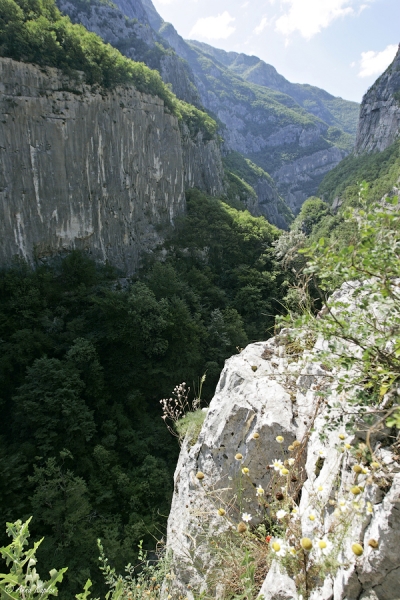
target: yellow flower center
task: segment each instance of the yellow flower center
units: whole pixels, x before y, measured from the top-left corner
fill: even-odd
[[[320,540],[318,543],[319,548],[321,549],[325,549],[327,547],[327,543],[323,540]]]
[[[273,542],[272,547],[275,552],[279,552],[281,548],[280,544],[277,542]]]

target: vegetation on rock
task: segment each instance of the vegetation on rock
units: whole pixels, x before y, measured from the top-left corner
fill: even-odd
[[[133,85],[138,91],[157,96],[163,100],[167,109],[188,124],[190,132],[194,135],[201,130],[209,140],[213,137],[217,129],[215,121],[204,112],[176,98],[162,79],[158,72],[150,69],[144,64],[135,62],[125,57],[116,49],[109,44],[105,44],[99,36],[86,30],[82,25],[72,24],[69,18],[61,15],[53,0],[0,0],[0,56],[7,57],[20,61],[58,68],[71,75],[76,71],[82,71],[85,75],[86,84],[99,85],[105,88],[113,88],[119,85]]]

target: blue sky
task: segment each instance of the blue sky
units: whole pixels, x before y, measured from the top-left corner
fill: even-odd
[[[392,60],[400,40],[400,0],[153,0],[154,5],[165,20],[171,22],[185,39],[196,39],[210,44],[216,47],[257,56],[271,64],[290,81],[316,85],[335,95],[351,100],[360,101],[365,92]]]

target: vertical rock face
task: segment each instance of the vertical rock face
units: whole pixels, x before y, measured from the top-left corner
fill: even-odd
[[[361,106],[360,117],[355,150],[356,154],[360,154],[367,152],[382,151],[395,142],[398,138],[400,134],[400,45],[399,50],[393,62],[385,72],[374,84],[365,95]]]
[[[0,58],[0,264],[7,265],[16,254],[30,261],[60,251],[76,248],[88,249],[97,260],[109,261],[129,274],[137,268],[141,252],[151,249],[160,240],[159,227],[172,224],[176,216],[183,213],[185,206],[184,186],[197,185],[211,194],[222,190],[222,163],[216,143],[182,137],[177,119],[165,112],[163,102],[156,97],[141,94],[131,87],[121,87],[107,93],[99,89],[95,90],[83,84],[78,73],[75,80],[65,76],[55,69],[40,69],[35,66]]]

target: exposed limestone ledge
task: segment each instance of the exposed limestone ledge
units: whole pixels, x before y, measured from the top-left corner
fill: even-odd
[[[84,85],[78,73],[76,79],[67,77],[54,68],[41,69],[36,66],[0,58],[0,265],[6,266],[16,254],[29,261],[74,248],[87,249],[98,260],[107,261],[130,274],[136,269],[142,252],[151,250],[160,239],[159,227],[172,224],[185,208],[184,187],[197,186],[214,195],[222,189],[222,161],[215,141],[203,142],[201,135],[194,141],[180,129],[177,118],[165,112],[163,103],[159,98],[139,93],[132,87],[120,87],[109,92]]]
[[[174,585],[176,594],[193,598],[192,589],[205,590],[207,576],[213,568],[213,556],[209,543],[229,527],[229,520],[218,517],[216,508],[220,498],[226,500],[231,492],[225,491],[239,469],[234,457],[239,451],[243,456],[243,465],[249,468],[251,477],[244,477],[243,498],[249,488],[254,493],[254,484],[267,487],[271,471],[265,467],[280,456],[281,448],[275,438],[281,434],[285,439],[285,447],[295,439],[301,440],[307,431],[306,441],[304,481],[300,506],[303,535],[313,536],[307,510],[310,492],[323,486],[322,498],[326,505],[324,530],[328,531],[332,523],[332,508],[328,500],[343,495],[350,485],[355,460],[350,453],[341,454],[336,450],[339,430],[326,431],[327,415],[322,410],[315,419],[320,390],[331,391],[332,397],[344,402],[335,390],[335,375],[310,358],[322,348],[321,342],[299,357],[286,353],[286,331],[265,343],[252,344],[226,363],[198,440],[194,446],[183,445],[175,475],[175,490],[168,524],[167,543],[173,554]],[[354,519],[345,539],[342,561],[351,566],[339,569],[333,580],[327,578],[323,587],[312,593],[311,600],[394,600],[400,598],[400,554],[398,547],[400,532],[400,468],[391,452],[381,447],[375,455],[391,476],[392,486],[385,496],[376,484],[365,484],[365,500],[373,504],[373,515],[364,520]],[[294,582],[274,561],[261,590],[265,600],[299,600]],[[355,563],[350,544],[355,539],[361,540],[365,549],[363,557]],[[223,598],[223,589],[217,584],[207,591],[210,597]],[[379,550],[370,549],[367,541],[372,538],[379,540]],[[326,457],[321,469],[316,476],[316,464],[322,453]],[[245,510],[254,515],[256,511],[255,501],[246,505]],[[236,523],[241,516],[228,510],[227,515]],[[348,438],[351,443],[363,441],[364,433],[358,438]],[[206,476],[202,482],[195,477],[199,470]],[[326,433],[325,441],[321,441],[320,432]],[[259,439],[253,439],[253,432],[259,433]]]

